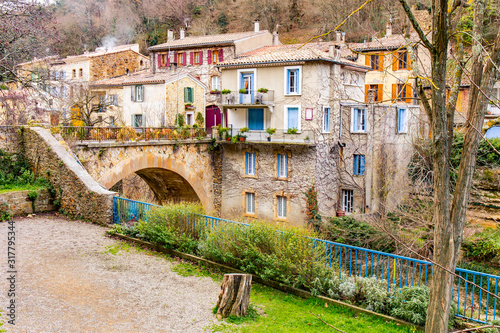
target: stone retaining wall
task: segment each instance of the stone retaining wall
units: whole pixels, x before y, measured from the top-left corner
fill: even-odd
[[[0,202],[4,202],[8,204],[11,214],[15,216],[20,215],[51,211],[55,209],[53,205],[53,199],[47,189],[38,190],[38,196],[35,202],[35,211],[33,211],[32,202],[28,198],[28,193],[31,192],[30,190],[9,192],[0,194]]]
[[[26,157],[32,166],[35,173],[48,179],[56,190],[56,199],[60,200],[61,206],[61,210],[75,217],[79,217],[99,224],[106,225],[113,222],[113,197],[115,193],[105,189],[94,180],[87,172],[46,129],[36,127],[24,129],[22,133],[24,144]]]

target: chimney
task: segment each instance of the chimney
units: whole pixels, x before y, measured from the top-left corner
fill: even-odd
[[[329,48],[329,57],[334,58],[335,58],[335,50],[333,45],[330,45]]]
[[[341,32],[337,31],[335,32],[336,34],[336,42],[340,42],[341,40]]]
[[[280,44],[279,39],[279,34],[275,31],[274,33],[273,31],[273,36],[272,45],[278,45]]]
[[[257,19],[254,23],[254,30],[255,32],[259,32],[259,22]]]
[[[345,37],[346,33],[344,32],[342,32],[341,35],[341,41],[344,42],[345,42]]]
[[[392,23],[390,22],[388,22],[386,26],[386,36],[384,37],[390,37],[392,34]]]
[[[173,30],[168,30],[167,35],[167,42],[175,40],[174,39]]]
[[[186,29],[182,28],[180,30],[180,38],[181,40],[185,38],[185,30]]]

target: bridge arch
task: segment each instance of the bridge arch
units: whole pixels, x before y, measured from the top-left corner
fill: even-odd
[[[205,179],[201,179],[208,174],[195,173],[184,161],[174,158],[170,158],[166,155],[150,153],[142,153],[121,161],[111,169],[101,176],[98,182],[103,186],[109,189],[119,181],[131,175],[136,174],[140,176],[151,188],[159,200],[163,201],[176,194],[178,198],[190,201],[197,201],[192,199],[198,199],[206,210],[209,211],[213,209],[213,200],[211,200],[211,189],[205,188],[209,182]]]

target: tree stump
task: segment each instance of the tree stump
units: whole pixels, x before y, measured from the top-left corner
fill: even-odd
[[[238,274],[226,274],[224,275],[221,287],[221,292],[218,299],[217,308],[217,318],[220,320],[229,316],[230,315],[239,316],[246,316],[249,305],[251,287],[252,275],[248,274]]]

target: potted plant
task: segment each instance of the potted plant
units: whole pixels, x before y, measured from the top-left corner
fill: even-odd
[[[267,93],[268,91],[268,89],[266,88],[259,88],[258,91],[260,93]]]
[[[238,135],[238,138],[240,142],[245,142],[246,140],[246,136],[242,135]]]
[[[274,133],[275,135],[276,129],[277,128],[267,128],[266,131],[269,136],[268,136],[267,140],[270,141],[271,141],[271,137]]]
[[[192,109],[193,107],[192,103],[190,102],[189,102],[185,104],[185,108],[188,109]]]
[[[345,216],[345,211],[341,210],[337,210],[336,213],[336,214],[338,217],[342,217]]]
[[[210,91],[210,94],[220,94],[221,93],[218,89],[214,89]]]
[[[228,89],[224,89],[219,93],[224,94],[228,94],[232,92]]]
[[[304,140],[305,143],[309,143],[310,141],[310,140],[309,136],[306,136]]]
[[[288,128],[286,132],[286,134],[296,134],[297,132],[297,128]]]
[[[245,127],[241,128],[239,132],[241,133],[245,133],[249,131],[249,128],[248,127]]]
[[[226,137],[226,141],[232,141],[232,139],[231,135],[228,134]]]
[[[242,94],[246,94],[247,93],[247,89],[241,88],[243,89],[239,89],[239,93]]]

